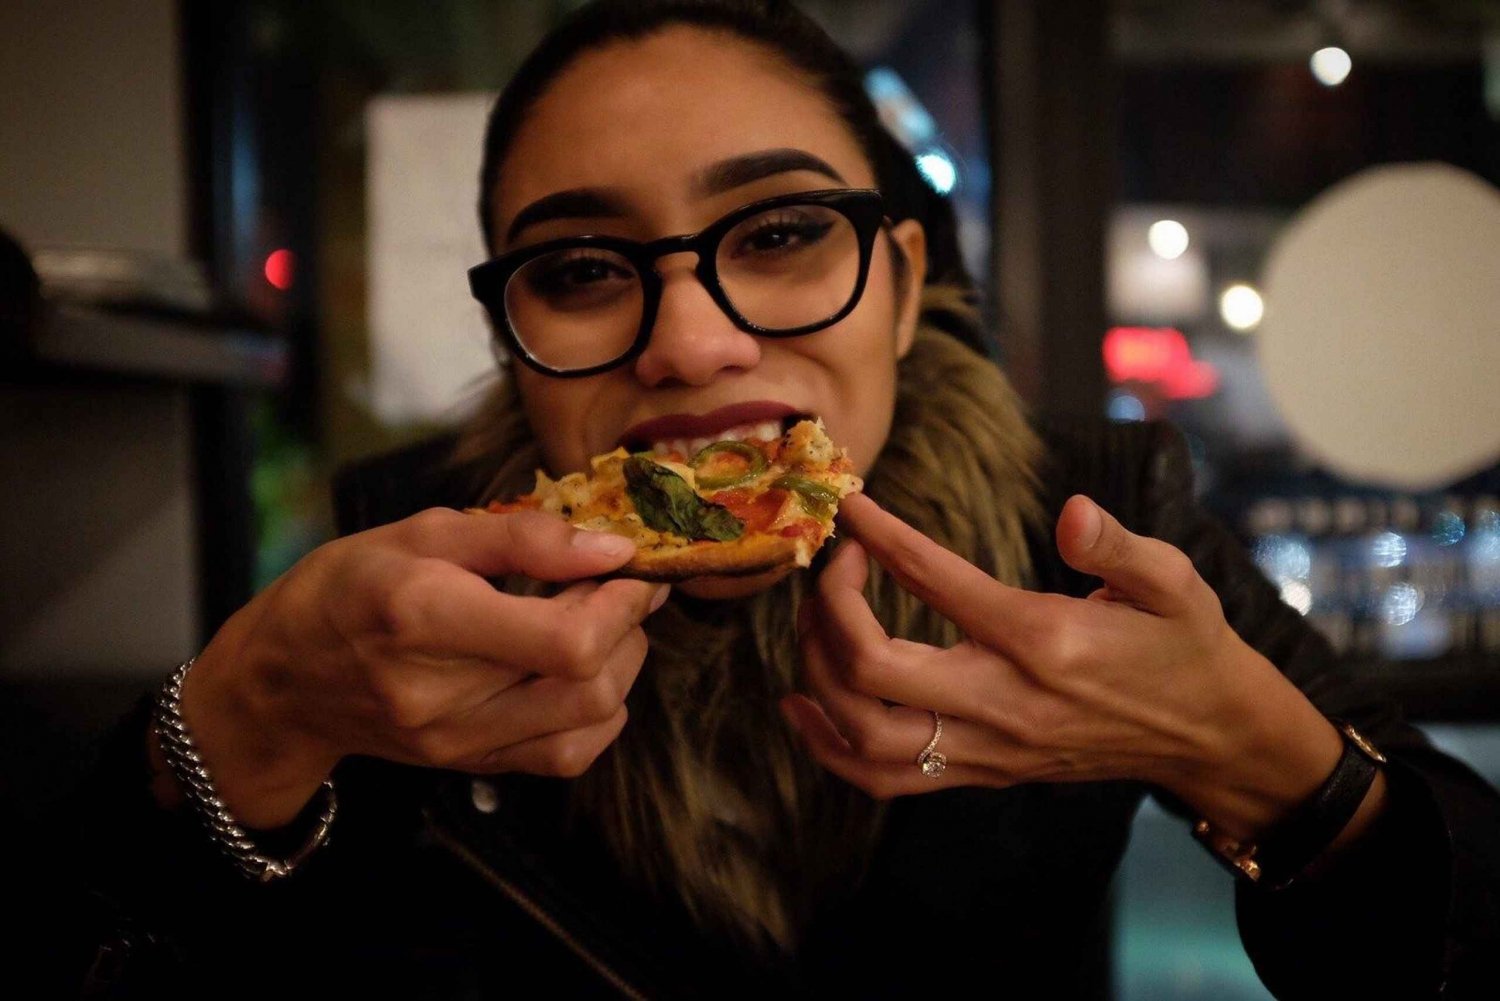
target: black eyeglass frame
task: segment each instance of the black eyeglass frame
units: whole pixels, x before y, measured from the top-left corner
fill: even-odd
[[[603,235],[586,235],[554,239],[512,251],[468,269],[471,294],[486,308],[496,329],[513,355],[538,372],[556,378],[579,378],[601,373],[632,361],[647,348],[660,302],[663,281],[653,266],[660,257],[687,252],[697,255],[696,277],[718,306],[739,329],[758,336],[777,338],[799,336],[827,328],[847,316],[861,300],[867,280],[876,232],[889,223],[879,191],[873,189],[843,188],[816,190],[772,197],[744,205],[697,233],[665,237],[647,242]],[[834,314],[822,320],[791,329],[769,329],[750,322],[733,306],[717,274],[717,250],[723,237],[745,219],[781,205],[813,204],[840,212],[853,225],[860,253],[856,283],[846,304]],[[511,327],[505,308],[505,288],[518,270],[539,256],[563,249],[597,248],[617,253],[632,264],[641,282],[643,296],[641,326],[629,349],[610,361],[580,369],[558,369],[544,363],[529,352]]]

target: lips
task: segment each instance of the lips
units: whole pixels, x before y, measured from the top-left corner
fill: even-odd
[[[784,427],[790,419],[806,415],[791,406],[777,401],[754,401],[725,406],[703,414],[669,414],[643,421],[628,427],[619,439],[619,444],[631,451],[644,450],[661,441],[672,439],[712,438],[724,431],[744,425],[769,421],[780,421]]]

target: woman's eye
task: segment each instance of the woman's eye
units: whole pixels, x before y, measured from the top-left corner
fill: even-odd
[[[731,253],[736,257],[751,254],[771,254],[790,251],[819,242],[828,232],[832,224],[821,220],[802,218],[781,220],[764,220],[742,235]]]
[[[633,275],[629,270],[613,260],[599,257],[574,257],[543,263],[526,269],[528,283],[535,293],[542,295],[567,295],[607,283],[632,280]]]
[[[619,271],[602,260],[581,260],[556,266],[543,276],[546,282],[558,287],[579,286],[600,282],[619,275]]]

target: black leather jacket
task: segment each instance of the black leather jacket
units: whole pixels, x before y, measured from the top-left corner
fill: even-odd
[[[143,710],[122,724],[79,809],[81,882],[68,907],[94,997],[294,995],[442,998],[629,996],[660,998],[721,996],[940,997],[959,991],[1018,998],[1100,998],[1108,995],[1108,890],[1144,787],[1125,782],[952,790],[895,801],[869,876],[852,896],[828,902],[794,961],[750,958],[698,931],[674,903],[653,901],[622,882],[598,844],[562,823],[563,783],[526,776],[496,778],[477,798],[471,778],[352,758],[337,770],[342,806],[331,844],[299,874],[279,885],[250,886],[213,852],[190,820],[157,810],[146,791]],[[1392,710],[1331,675],[1331,651],[1261,576],[1229,534],[1194,507],[1186,446],[1170,426],[1101,424],[1043,429],[1050,453],[1043,480],[1052,514],[1075,491],[1092,495],[1132,530],[1166,539],[1186,551],[1220,597],[1232,627],[1289,675],[1327,713],[1350,719],[1389,755],[1390,811],[1325,877],[1274,893],[1241,886],[1237,906],[1243,941],[1263,979],[1278,997],[1500,998],[1500,798],[1465,766],[1435,751]],[[428,505],[468,500],[450,477],[434,470],[441,443],[355,466],[337,484],[341,529],[351,531],[399,518]],[[1032,540],[1040,587],[1081,596],[1093,583],[1060,562],[1050,536]]]

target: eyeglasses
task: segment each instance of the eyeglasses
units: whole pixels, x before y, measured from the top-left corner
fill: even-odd
[[[495,327],[515,356],[540,373],[558,377],[584,377],[622,365],[640,355],[648,344],[661,297],[662,281],[654,266],[659,257],[681,253],[695,253],[697,279],[739,329],[764,337],[791,337],[822,330],[846,316],[859,301],[867,279],[874,238],[885,221],[880,194],[867,188],[803,192],[757,201],[737,209],[696,234],[666,237],[648,242],[598,235],[562,238],[514,250],[468,270],[472,294],[488,310]]]

